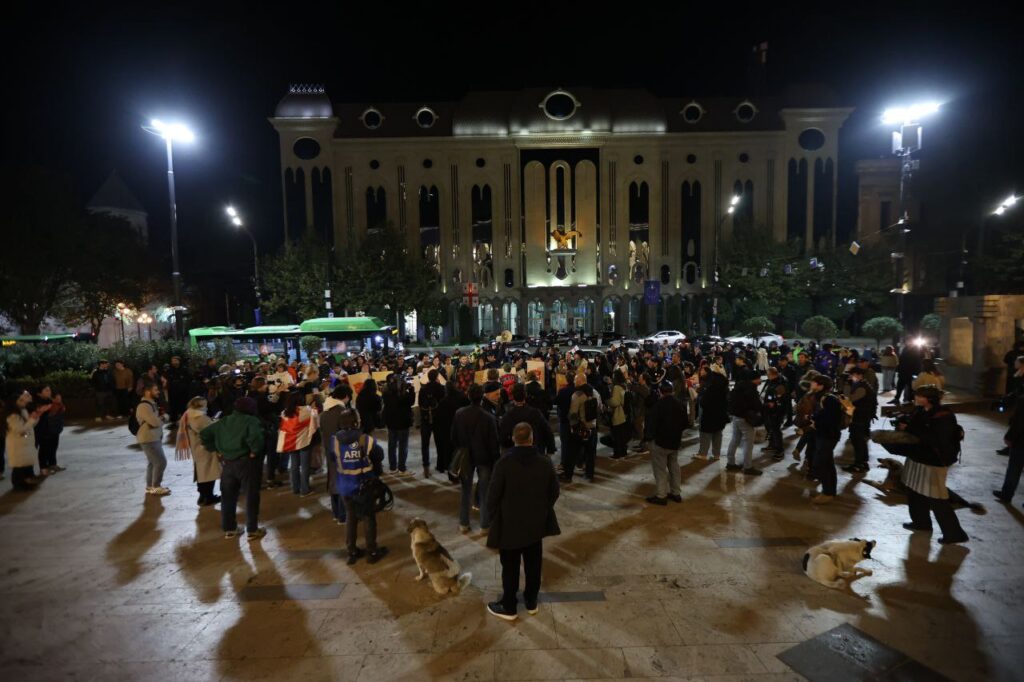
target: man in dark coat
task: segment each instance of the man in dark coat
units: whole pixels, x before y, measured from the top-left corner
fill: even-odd
[[[534,440],[538,453],[542,454],[547,453],[553,454],[556,449],[554,436],[546,417],[537,409],[527,404],[525,385],[517,384],[512,387],[512,402],[507,406],[506,410],[499,423],[499,443],[503,449],[514,447],[513,434],[515,426],[522,422],[529,424],[534,435]]]
[[[463,393],[459,391],[454,381],[448,381],[445,388],[445,395],[432,415],[432,428],[437,448],[437,456],[435,469],[440,473],[447,473],[453,451],[451,444],[451,430],[455,415],[458,410],[469,404],[469,400]],[[449,480],[454,483],[459,481],[449,474]]]
[[[703,366],[700,371],[699,383],[700,389],[697,400],[699,406],[700,420],[699,426],[700,438],[698,451],[695,457],[702,459],[709,455],[714,459],[718,459],[721,455],[722,433],[729,421],[728,406],[729,385],[726,377]]]
[[[433,429],[434,419],[434,414],[445,395],[445,390],[438,380],[438,370],[432,369],[427,374],[428,382],[420,387],[418,398],[420,414],[421,447],[423,468],[425,477],[430,477],[430,437],[433,432],[436,447],[441,451],[437,434]]]
[[[900,404],[901,400],[905,402],[911,402],[913,397],[913,390],[912,386],[914,377],[920,373],[922,361],[920,351],[912,345],[908,344],[900,351],[897,367],[897,384],[895,396],[888,403],[896,405]]]
[[[462,490],[459,526],[462,533],[470,532],[470,504],[472,496],[474,471],[478,476],[479,486],[479,501],[481,530],[487,530],[491,522],[488,513],[487,496],[492,468],[499,456],[497,421],[491,412],[483,405],[485,401],[483,387],[475,383],[469,390],[470,405],[460,409],[456,412],[451,434],[453,451],[462,448],[468,448],[468,459],[461,478]]]
[[[675,397],[673,384],[666,379],[662,381],[659,387],[659,399],[648,413],[647,418],[652,439],[651,450],[651,463],[656,485],[656,494],[646,498],[647,502],[663,506],[667,504],[667,498],[677,502],[682,502],[680,486],[680,472],[678,457],[683,432],[688,426],[688,418],[685,404]]]
[[[539,454],[534,446],[532,428],[525,422],[516,425],[513,431],[514,448],[495,465],[486,503],[493,525],[488,535],[487,546],[499,550],[502,572],[503,594],[501,599],[488,604],[487,609],[492,615],[511,622],[517,618],[517,598],[521,563],[525,571],[524,600],[528,614],[537,613],[541,577],[543,537],[561,534],[553,506],[559,496],[559,486],[553,466],[548,458]]]
[[[189,393],[190,381],[188,370],[182,365],[180,357],[174,355],[170,361],[170,365],[166,373],[168,396],[171,422],[175,422],[185,410],[190,397]],[[233,400],[242,396],[234,395],[228,404],[233,408]],[[230,410],[224,410],[229,415]]]

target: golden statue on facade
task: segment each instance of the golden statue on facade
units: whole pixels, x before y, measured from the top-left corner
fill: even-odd
[[[581,237],[582,233],[575,229],[566,232],[562,227],[558,227],[551,232],[551,237],[557,242],[557,250],[571,250],[572,248],[570,241],[571,239]]]

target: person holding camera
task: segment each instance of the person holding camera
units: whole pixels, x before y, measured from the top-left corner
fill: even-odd
[[[969,538],[960,525],[950,502],[946,483],[949,467],[958,460],[963,433],[952,410],[940,403],[944,391],[935,386],[921,386],[914,390],[915,410],[910,416],[897,422],[897,429],[917,437],[919,444],[909,450],[901,478],[908,489],[908,502],[911,522],[903,524],[904,528],[913,531],[932,532],[931,516],[933,514],[943,534],[939,539],[939,544],[952,544],[966,542]]]

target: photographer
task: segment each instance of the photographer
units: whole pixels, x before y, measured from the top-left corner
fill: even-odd
[[[951,409],[941,405],[942,390],[934,386],[921,386],[914,393],[915,410],[908,418],[897,421],[897,429],[918,437],[919,443],[908,452],[907,462],[902,472],[902,482],[908,487],[908,499],[911,522],[902,525],[908,530],[930,532],[932,528],[931,513],[935,516],[943,535],[939,540],[940,545],[966,542],[968,537],[961,527],[950,502],[946,482],[949,467],[958,459],[962,432]]]

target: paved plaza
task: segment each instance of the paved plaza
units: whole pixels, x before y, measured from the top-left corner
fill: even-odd
[[[172,444],[165,483],[174,493],[167,498],[143,497],[145,460],[123,423],[68,427],[58,458],[68,469],[32,493],[12,493],[6,480],[0,502],[0,678],[13,682],[48,680],[337,680],[730,679],[1024,679],[1024,511],[994,503],[990,492],[1000,481],[1007,460],[995,454],[1005,427],[990,412],[960,415],[967,434],[964,463],[953,470],[949,484],[967,500],[984,502],[988,513],[958,512],[970,543],[940,548],[936,537],[904,531],[905,498],[888,496],[841,471],[837,502],[821,509],[809,504],[811,488],[795,471],[795,462],[762,460],[766,473],[759,479],[725,473],[723,463],[693,460],[694,431],[681,454],[684,502],[656,508],[643,501],[654,490],[647,457],[612,462],[600,446],[597,481],[565,488],[556,507],[563,535],[546,540],[541,611],[511,624],[489,616],[483,606],[500,592],[499,563],[479,532],[464,536],[457,532],[458,489],[437,476],[389,479],[396,496],[395,509],[379,516],[381,540],[392,552],[377,565],[346,566],[341,548],[343,529],[332,521],[327,494],[300,499],[282,490],[264,491],[261,517],[269,532],[262,542],[223,539],[218,510],[197,507],[190,462],[174,462]],[[875,572],[844,591],[827,589],[802,575],[799,562],[808,545],[853,536],[878,540],[872,558],[861,565]],[[458,597],[440,597],[417,581],[405,524],[420,515],[474,579]],[[412,432],[411,470],[419,471],[418,432]],[[885,471],[873,468],[865,479],[880,481]],[[885,453],[872,444],[872,459]]]

